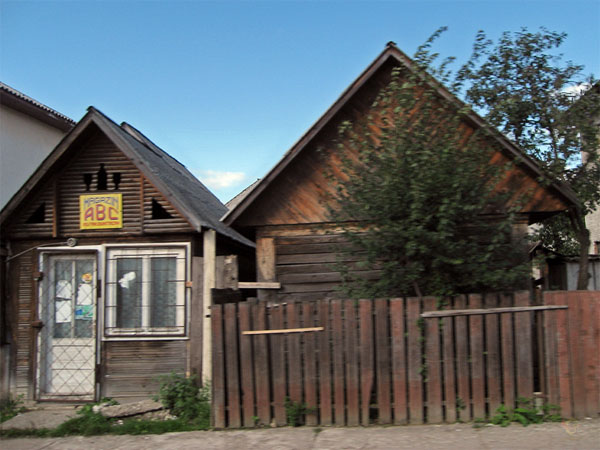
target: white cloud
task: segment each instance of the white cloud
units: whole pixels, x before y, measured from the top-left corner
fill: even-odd
[[[579,83],[581,84],[572,85],[567,87],[562,90],[562,92],[575,98],[579,97],[592,86],[588,83]]]
[[[203,170],[201,171],[197,171],[199,178],[205,185],[211,189],[220,189],[232,187],[238,185],[245,179],[246,175],[244,172],[217,171],[211,170]]]

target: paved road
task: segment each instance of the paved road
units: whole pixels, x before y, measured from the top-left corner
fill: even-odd
[[[550,423],[525,427],[515,424],[507,428],[493,427],[474,428],[469,424],[349,428],[285,428],[231,431],[215,431],[174,433],[146,436],[115,436],[52,438],[35,439],[31,438],[0,440],[0,449],[5,450],[25,450],[42,449],[46,450],[149,449],[180,450],[195,449],[310,450],[346,449],[409,449],[413,450],[460,449],[470,450],[489,449],[600,450],[600,417],[576,422]]]

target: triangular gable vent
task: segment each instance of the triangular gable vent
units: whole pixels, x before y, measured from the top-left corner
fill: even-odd
[[[174,217],[154,198],[152,200],[152,218],[153,220],[162,219],[170,219]]]

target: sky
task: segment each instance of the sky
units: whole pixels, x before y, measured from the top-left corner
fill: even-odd
[[[0,81],[78,121],[91,104],[118,123],[129,122],[183,164],[225,203],[255,180],[263,177],[369,64],[391,40],[409,56],[440,26],[449,27],[433,47],[443,56],[455,56],[462,61],[469,57],[476,32],[482,30],[495,39],[504,31],[537,30],[542,26],[553,31],[567,32],[568,38],[561,48],[564,58],[585,66],[585,72],[600,77],[600,0],[572,1],[485,0],[457,1],[208,1],[20,1],[0,0]]]

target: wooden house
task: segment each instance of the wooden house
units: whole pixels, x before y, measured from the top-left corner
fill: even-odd
[[[157,375],[173,372],[202,374],[204,333],[211,299],[211,288],[217,287],[217,262],[226,254],[253,261],[253,243],[218,220],[228,209],[181,164],[155,145],[136,129],[126,123],[118,125],[91,106],[87,113],[58,145],[0,213],[3,277],[1,336],[3,347],[10,349],[8,384],[12,395],[24,394],[26,400],[92,400],[107,396],[123,400],[144,397],[157,392]],[[204,361],[204,372],[210,367],[210,361]]]
[[[347,121],[358,124],[373,112],[373,103],[379,91],[389,83],[393,69],[399,67],[403,70],[414,71],[414,63],[391,42],[384,50],[344,92],[339,98],[292,147],[265,177],[240,196],[224,218],[224,222],[256,242],[257,281],[267,283],[262,287],[274,290],[259,290],[259,296],[265,298],[277,296],[279,301],[317,299],[334,294],[341,278],[333,265],[336,261],[335,244],[341,240],[336,227],[327,210],[336,187],[323,174],[330,173],[342,157],[334,152],[340,124]],[[542,175],[539,167],[509,140],[499,133],[492,132],[487,139],[494,150],[494,158],[498,161],[515,161],[514,166],[503,185],[516,193],[529,192],[527,203],[522,206],[518,233],[526,233],[526,226],[565,209],[577,203],[576,197],[567,187],[560,185],[542,185],[539,181]],[[461,124],[467,132],[487,127],[483,119],[474,112],[468,112]],[[462,103],[439,83],[429,80],[440,101],[451,102],[461,108]]]

